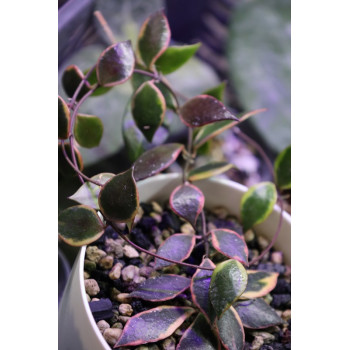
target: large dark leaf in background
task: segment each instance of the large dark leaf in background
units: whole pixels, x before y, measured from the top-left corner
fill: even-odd
[[[279,152],[290,144],[290,18],[290,0],[266,0],[264,1],[250,1],[238,2],[232,14],[228,47],[228,56],[231,77],[243,108],[247,110],[259,108],[268,108],[267,112],[260,116],[251,118],[252,123],[263,137],[269,146]]]

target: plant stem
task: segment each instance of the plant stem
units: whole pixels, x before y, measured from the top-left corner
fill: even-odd
[[[206,230],[206,220],[204,211],[203,209],[201,213],[202,223],[202,229],[203,241],[205,245],[205,254],[208,258],[209,254],[209,245],[208,238]]]
[[[171,263],[193,268],[207,270],[213,271],[215,269],[211,268],[208,268],[182,262],[162,257],[154,253],[152,253],[145,249],[137,245],[127,238],[127,236],[121,232],[121,230],[112,222],[108,222],[108,224],[112,226],[115,231],[119,234],[121,238],[125,240],[125,241],[136,249],[147,254],[160,259]]]
[[[185,165],[183,169],[183,182],[185,183],[187,180],[188,172],[190,164],[195,154],[192,154],[193,150],[192,151],[193,135],[193,130],[192,128],[188,128],[188,133],[187,150],[187,154],[185,158]]]
[[[281,209],[280,214],[278,226],[276,231],[270,243],[269,244],[258,257],[254,258],[253,260],[249,262],[248,266],[250,266],[256,263],[261,259],[262,259],[265,254],[270,250],[275,243],[277,239],[281,229],[282,224],[283,212],[283,202],[279,196],[279,204]]]
[[[61,144],[63,153],[65,158],[67,161],[71,166],[78,174],[80,176],[84,178],[88,181],[99,186],[103,186],[102,184],[97,181],[93,180],[92,179],[88,177],[79,170],[77,166],[74,165],[74,164],[69,158],[65,149],[65,147],[64,140],[61,140]]]
[[[112,31],[104,17],[100,11],[94,11],[94,14],[110,42],[111,45],[117,42]]]

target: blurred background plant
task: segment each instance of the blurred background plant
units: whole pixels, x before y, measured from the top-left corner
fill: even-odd
[[[279,153],[290,144],[290,0],[190,0],[59,0],[58,5],[58,92],[65,100],[67,96],[62,86],[62,74],[67,66],[76,65],[83,71],[91,67],[104,49],[114,41],[129,39],[135,44],[139,28],[147,16],[159,9],[164,8],[169,21],[173,41],[179,44],[202,43],[196,56],[174,74],[167,77],[176,90],[189,97],[200,94],[203,90],[216,86],[222,81],[226,81],[224,101],[238,117],[248,110],[263,108],[269,109],[242,124],[240,128],[248,137],[240,134],[238,129],[228,130],[203,147],[201,151],[202,162],[227,160],[237,167],[221,175],[248,186],[264,180],[271,180],[271,174],[266,163],[251,144],[259,144],[273,163]],[[118,86],[101,97],[87,99],[80,112],[100,116],[104,126],[103,137],[98,147],[91,149],[79,148],[84,161],[84,172],[88,177],[101,172],[118,173],[128,168],[133,160],[124,144],[122,131],[123,113],[132,92],[131,83]],[[171,112],[167,111],[167,129],[163,129],[154,139],[162,143],[166,137],[169,142],[185,140],[186,134],[183,126]],[[81,186],[77,178],[68,178],[59,173],[58,189],[59,211],[74,204],[68,197]],[[64,246],[65,254],[73,263],[77,249]],[[152,146],[144,140],[142,146],[144,150]],[[102,19],[96,15],[96,10],[103,15]],[[171,166],[170,171],[180,170]],[[103,24],[105,18],[108,28]]]

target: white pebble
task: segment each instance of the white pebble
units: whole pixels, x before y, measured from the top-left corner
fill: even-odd
[[[100,291],[100,289],[98,283],[93,279],[86,279],[88,280],[84,280],[85,289],[87,293],[91,296],[93,296],[97,295]]]
[[[101,333],[102,335],[104,331],[108,328],[110,328],[110,325],[105,320],[101,320],[97,322],[97,326],[99,329]]]
[[[131,258],[135,258],[139,257],[139,254],[137,250],[131,246],[129,245],[125,245],[123,248],[123,252],[126,257]]]
[[[105,330],[103,334],[104,339],[106,340],[109,345],[114,346],[121,335],[122,333],[122,329],[116,328],[109,328]]]

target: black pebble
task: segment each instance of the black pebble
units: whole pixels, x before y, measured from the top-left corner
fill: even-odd
[[[93,301],[89,303],[90,309],[96,322],[100,320],[111,318],[113,316],[113,312],[112,310],[113,306],[111,300],[107,298],[103,298],[98,301]]]
[[[130,236],[131,240],[139,246],[145,249],[149,249],[150,245],[151,247],[151,242],[149,238],[145,235],[141,229],[136,227],[131,231]]]
[[[90,272],[90,274],[91,278],[94,279],[99,282],[101,281],[104,282],[109,282],[110,280],[109,275],[108,277],[108,272],[109,271],[96,269]]]
[[[270,305],[271,305],[271,307],[282,310],[286,309],[290,306],[291,302],[291,295],[289,294],[274,294],[273,297],[273,299]]]
[[[285,266],[281,265],[282,264],[277,264],[269,262],[265,263],[260,263],[257,267],[258,270],[262,270],[272,272],[277,272],[281,274],[284,274],[285,272]]]
[[[175,216],[175,214],[168,212],[164,212],[162,215],[162,220],[160,224],[158,226],[161,230],[171,228],[176,232],[180,232],[181,223],[179,219]]]
[[[128,264],[131,265],[133,265],[139,267],[142,265],[142,262],[140,258],[133,258],[131,259],[130,259]]]
[[[105,230],[104,235],[102,237],[106,238],[110,238],[117,239],[118,237],[118,233],[110,226],[108,226]]]
[[[140,300],[132,300],[130,303],[135,314],[145,311],[146,311],[150,308],[146,306],[145,306],[143,302]]]
[[[279,278],[277,282],[276,286],[271,292],[271,294],[290,294],[291,292],[291,287],[290,283],[285,280],[286,279],[280,278]]]
[[[153,210],[153,208],[152,204],[146,203],[142,203],[144,202],[140,203],[141,206],[143,210],[145,215],[149,215]]]
[[[140,228],[146,233],[150,233],[151,230],[154,225],[155,227],[157,223],[155,219],[149,216],[143,216],[139,222],[138,225],[139,229]]]

